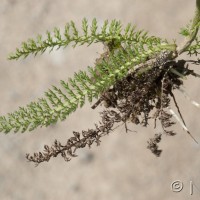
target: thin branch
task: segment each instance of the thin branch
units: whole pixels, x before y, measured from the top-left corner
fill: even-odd
[[[182,46],[178,48],[178,55],[179,55],[185,52],[187,49],[192,43],[195,39],[197,35],[199,29],[200,17],[200,0],[196,0],[196,7],[195,16],[194,16],[190,31],[190,35],[188,36],[186,40]]]
[[[189,131],[188,129],[183,122],[173,110],[169,107],[168,108],[169,111],[179,123],[183,129],[187,132],[194,141],[198,144],[198,142],[192,135]]]

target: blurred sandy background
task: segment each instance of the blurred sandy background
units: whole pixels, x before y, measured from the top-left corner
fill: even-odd
[[[43,163],[35,168],[33,164],[26,161],[25,154],[44,149],[43,144],[51,144],[56,138],[64,142],[71,136],[73,130],[79,131],[89,128],[93,128],[93,124],[98,121],[98,113],[90,109],[91,105],[87,104],[69,117],[66,121],[47,128],[40,128],[31,133],[0,135],[0,200],[62,200],[66,199],[75,200],[134,200],[158,199],[184,200],[200,198],[200,148],[180,127],[176,126],[178,133],[175,137],[164,136],[160,146],[163,150],[162,156],[156,159],[146,147],[148,138],[153,136],[156,131],[151,127],[147,129],[130,126],[129,128],[138,132],[125,133],[123,126],[108,137],[102,138],[102,143],[100,147],[93,146],[92,150],[84,149],[78,151],[79,157],[66,164],[61,157],[53,159],[48,163]],[[56,1],[50,0],[1,0],[0,5],[0,95],[1,102],[0,109],[0,115],[16,110],[19,106],[23,106],[39,97],[43,97],[44,92],[52,85],[58,85],[60,79],[66,80],[76,71],[94,63],[95,59],[102,50],[101,46],[95,45],[88,48],[82,47],[76,49],[68,48],[39,56],[35,58],[31,56],[25,60],[13,61],[7,61],[7,55],[20,45],[22,41],[35,36],[39,33],[43,34],[47,30],[51,30],[56,26],[62,29],[67,21],[74,20],[80,27],[82,18],[86,17],[90,22],[95,16],[101,25],[105,19],[119,19],[125,24],[131,22],[138,25],[138,28],[149,30],[150,34],[166,38],[181,40],[178,34],[180,28],[192,18],[194,9],[195,0],[109,0],[84,0],[80,1],[60,0]],[[199,111],[190,104],[181,94],[177,92],[178,100],[187,125],[196,139],[200,142],[199,125]],[[200,102],[199,87],[200,80],[189,78],[185,83],[186,89],[192,98]],[[170,189],[170,184],[177,179],[185,183],[182,191],[174,194]],[[189,194],[190,180],[196,185],[193,196]]]

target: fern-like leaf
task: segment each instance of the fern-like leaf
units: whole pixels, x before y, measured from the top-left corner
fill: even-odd
[[[136,65],[146,61],[150,57],[154,56],[165,49],[173,49],[175,45],[171,45],[159,43],[155,45],[152,44],[143,46],[139,43],[132,46],[127,47],[124,49],[122,48],[115,51],[110,55],[108,59],[104,59],[99,63],[96,64],[95,68],[88,67],[88,72],[80,71],[75,74],[73,78],[69,78],[68,82],[61,81],[61,88],[53,87],[45,93],[46,97],[38,100],[37,102],[33,102],[23,108],[21,108],[13,113],[9,114],[5,118],[5,116],[0,117],[0,131],[7,133],[13,130],[16,132],[20,131],[23,132],[27,130],[31,131],[39,126],[48,126],[55,123],[59,120],[64,120],[70,114],[76,110],[79,106],[82,107],[85,103],[86,98],[91,102],[93,98],[97,98],[100,94],[106,90],[116,82],[116,81],[121,79],[127,75],[128,70],[133,69]]]
[[[101,28],[98,27],[96,19],[92,20],[91,27],[87,20],[83,18],[82,23],[82,31],[78,31],[78,30],[74,22],[72,21],[66,24],[65,29],[63,34],[58,28],[54,29],[53,33],[46,31],[46,37],[44,38],[39,34],[36,39],[30,39],[26,42],[22,42],[21,48],[17,48],[15,52],[9,55],[8,59],[18,59],[21,57],[25,58],[31,54],[36,55],[39,53],[44,53],[48,48],[51,52],[55,48],[65,47],[71,44],[74,48],[78,45],[82,45],[86,44],[91,45],[92,43],[103,42],[109,43],[114,41],[115,43],[122,44],[126,42],[132,43],[137,43],[139,42],[144,44],[147,43],[158,43],[162,39],[150,36],[147,36],[147,32],[141,31],[135,31],[136,27],[128,24],[123,31],[121,22],[113,19],[110,23],[106,20]]]

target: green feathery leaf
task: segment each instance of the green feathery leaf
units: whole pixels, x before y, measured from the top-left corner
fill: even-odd
[[[46,31],[46,38],[44,38],[39,34],[36,39],[30,39],[26,42],[22,42],[21,48],[17,48],[15,52],[10,54],[8,58],[9,60],[16,59],[16,60],[21,57],[25,58],[31,54],[36,55],[39,53],[44,53],[48,48],[50,52],[55,48],[65,47],[72,43],[73,48],[78,45],[82,45],[86,44],[90,45],[93,43],[101,42],[105,42],[109,43],[114,41],[119,44],[122,44],[126,42],[133,43],[137,43],[139,42],[144,44],[149,42],[150,43],[156,43],[162,39],[150,36],[147,36],[147,32],[141,31],[135,32],[135,27],[130,24],[127,25],[123,31],[122,27],[121,22],[113,19],[110,23],[106,20],[99,31],[98,28],[96,19],[93,19],[91,26],[89,27],[88,21],[84,18],[82,22],[82,30],[83,31],[79,32],[74,22],[72,21],[66,24],[65,29],[63,35],[58,28],[55,28],[53,33]]]
[[[141,48],[140,49],[141,45],[135,45],[134,48],[128,47],[125,49],[121,49],[111,54],[109,58],[103,60],[99,63],[94,67],[96,68],[88,67],[88,73],[81,71],[75,74],[73,79],[71,78],[66,82],[61,80],[61,89],[54,86],[49,90],[45,94],[46,98],[39,99],[37,102],[33,102],[28,105],[24,108],[19,108],[19,110],[14,112],[10,114],[6,117],[4,116],[0,117],[0,131],[7,133],[13,130],[16,132],[20,131],[23,132],[27,130],[31,131],[39,126],[48,126],[55,123],[59,120],[64,120],[70,114],[76,110],[79,106],[82,107],[85,103],[86,98],[91,102],[93,98],[97,98],[102,92],[106,90],[116,82],[116,81],[121,79],[127,75],[128,70],[133,69],[135,65],[139,64],[146,61],[150,57],[166,49],[173,49],[175,45],[161,44],[157,44],[156,46],[152,46],[152,45]]]

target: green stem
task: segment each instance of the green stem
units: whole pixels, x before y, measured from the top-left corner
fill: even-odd
[[[179,48],[178,53],[179,55],[186,51],[188,47],[189,47],[196,37],[197,34],[199,29],[200,17],[200,0],[196,0],[196,8],[195,15],[193,19],[193,21],[191,27],[190,34],[186,41],[182,46],[182,47]]]

